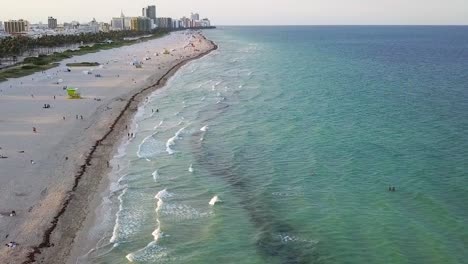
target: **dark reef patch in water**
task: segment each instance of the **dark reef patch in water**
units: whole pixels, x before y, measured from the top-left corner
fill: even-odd
[[[257,194],[254,189],[255,187],[250,183],[248,178],[243,177],[235,171],[238,170],[233,166],[234,162],[224,160],[220,155],[210,152],[199,139],[201,132],[193,133],[191,141],[192,149],[198,163],[203,165],[212,176],[223,179],[234,191],[237,194],[241,204],[248,214],[252,223],[258,231],[256,239],[256,247],[259,254],[269,263],[299,264],[300,263],[319,263],[319,257],[316,251],[315,244],[307,241],[286,241],[282,239],[281,234],[295,234],[294,228],[290,225],[276,219],[275,214],[269,206],[262,202],[258,201]]]

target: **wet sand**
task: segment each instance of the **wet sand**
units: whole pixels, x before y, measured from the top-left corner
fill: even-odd
[[[8,263],[58,263],[73,262],[69,257],[77,233],[82,227],[89,213],[94,210],[93,205],[100,184],[109,171],[108,164],[121,137],[131,133],[129,123],[139,106],[153,90],[163,86],[169,77],[188,61],[201,57],[217,47],[201,35],[184,32],[178,32],[166,37],[116,49],[76,57],[63,61],[61,67],[41,73],[0,83],[0,154],[9,158],[0,159],[0,233],[3,244],[14,240],[19,246],[13,249],[5,247],[0,248],[0,257]],[[92,69],[92,74],[85,74],[90,68],[74,68],[67,73],[65,63],[97,60],[103,66]],[[84,98],[75,100],[68,99],[63,89],[65,85],[79,88]],[[130,64],[136,60],[143,61],[143,68],[139,69]],[[7,215],[12,209],[18,213],[14,218]],[[51,104],[51,109],[42,109],[43,104]],[[172,54],[162,54],[166,48]],[[102,74],[100,78],[94,74]]]

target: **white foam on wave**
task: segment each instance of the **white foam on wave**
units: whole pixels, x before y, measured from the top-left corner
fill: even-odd
[[[209,125],[206,125],[200,129],[200,131],[205,132],[207,131],[209,127],[207,126]]]
[[[120,216],[123,210],[123,197],[127,191],[129,189],[127,188],[126,187],[118,197],[119,203],[119,209],[116,214],[115,224],[113,230],[112,236],[109,242],[112,243],[117,243],[119,238],[120,220]]]
[[[154,182],[158,182],[157,181],[160,175],[159,174],[158,170],[155,170],[152,174],[152,175]]]
[[[157,243],[161,236],[163,236],[163,232],[161,230],[160,211],[164,203],[164,199],[172,196],[172,194],[166,191],[168,189],[164,189],[155,194],[155,199],[157,200],[155,212],[156,212],[156,229],[152,232],[153,240],[149,243],[143,248],[135,252],[130,253],[126,257],[130,262],[139,261],[154,261],[162,257],[166,257],[166,253],[164,252],[164,248],[160,247]]]
[[[147,159],[145,160],[150,161],[150,157],[156,153],[148,153],[148,151],[149,150],[143,149],[148,147],[146,146],[150,144],[152,145],[152,149],[154,149],[154,145],[158,144],[157,143],[153,136],[157,134],[159,132],[156,132],[151,135],[148,136],[139,144],[137,152],[137,157]],[[146,150],[146,154],[145,152]]]
[[[163,125],[164,121],[159,121],[161,122],[152,129],[155,130],[159,128]]]
[[[209,205],[213,206],[218,202],[220,201],[217,195],[216,195],[209,201]]]
[[[306,243],[317,244],[320,242],[317,240],[311,240],[303,239],[294,235],[286,233],[279,233],[278,236],[282,243],[285,244],[295,242]]]
[[[127,147],[129,143],[128,140],[124,140],[119,146],[117,152],[116,156],[115,154],[114,157],[115,159],[124,157],[126,154]]]
[[[169,155],[173,155],[175,152],[175,150],[171,148],[175,145],[177,139],[181,138],[180,137],[180,135],[185,129],[185,127],[183,127],[177,131],[174,136],[169,139],[168,140],[166,144],[166,150]]]
[[[194,165],[190,164],[188,171],[192,173],[194,172],[193,166]]]
[[[164,205],[164,209],[165,210],[161,211],[161,215],[163,215],[171,221],[186,221],[198,219],[208,217],[214,214],[213,213],[212,211],[200,211],[190,206],[183,204],[166,204]]]
[[[157,201],[157,205],[155,210],[156,214],[156,217],[157,227],[152,233],[154,240],[153,242],[157,242],[159,238],[160,238],[162,234],[161,227],[160,218],[159,220],[160,211],[164,203],[164,201],[163,199],[174,196],[171,193],[167,192],[167,189],[163,189],[165,190],[160,191],[156,194],[155,198]]]

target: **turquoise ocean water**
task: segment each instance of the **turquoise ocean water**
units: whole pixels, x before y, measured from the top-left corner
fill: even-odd
[[[154,93],[138,113],[134,123],[135,138],[123,144],[113,162],[115,179],[99,229],[105,233],[98,248],[81,260],[92,263],[410,263],[468,263],[468,27],[222,27],[204,33],[220,45],[218,50],[185,66],[171,79],[166,87]],[[396,192],[388,192],[389,185],[396,187]]]

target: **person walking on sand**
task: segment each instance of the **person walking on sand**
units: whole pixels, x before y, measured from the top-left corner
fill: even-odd
[[[34,133],[37,133],[37,131],[36,127],[34,127],[32,128]]]

